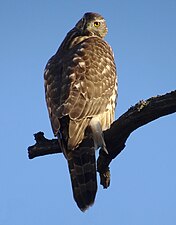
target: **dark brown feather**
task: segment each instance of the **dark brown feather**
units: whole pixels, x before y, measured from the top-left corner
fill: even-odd
[[[94,203],[95,198],[97,189],[96,168],[96,162],[94,144],[93,140],[87,136],[82,142],[79,147],[73,150],[67,150],[67,157],[71,180],[72,184],[73,196],[79,208],[83,211],[84,211],[90,206]]]
[[[96,31],[97,36],[92,33],[89,29],[84,34],[81,29],[84,24],[84,20],[80,20],[75,27],[69,32],[54,56],[49,60],[44,73],[45,83],[45,92],[47,105],[53,131],[55,135],[59,137],[59,142],[68,163],[72,184],[74,198],[79,208],[83,211],[93,204],[95,198],[97,187],[96,172],[95,145],[95,137],[92,130],[100,131],[100,137],[96,136],[97,140],[103,140],[102,134],[102,130],[108,129],[113,121],[115,108],[117,91],[116,78],[116,69],[113,54],[109,44],[102,39],[108,31],[104,22],[104,30]],[[86,15],[88,19],[103,19],[99,14],[87,13]],[[89,122],[95,119],[93,123]],[[95,122],[98,121],[98,126]]]

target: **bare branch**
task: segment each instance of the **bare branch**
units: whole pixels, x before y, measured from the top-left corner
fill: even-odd
[[[58,141],[57,139],[52,139],[50,140],[44,137],[44,133],[42,132],[37,132],[39,133],[34,134],[35,141],[36,141],[35,145],[31,146],[28,147],[28,155],[29,159],[32,159],[36,157],[41,156],[47,155],[49,154],[60,153],[62,152],[59,146]]]
[[[128,138],[133,131],[142,126],[163,116],[165,116],[176,112],[176,90],[161,96],[152,97],[144,101],[144,100],[139,101],[135,106],[133,106],[126,112],[121,116],[111,125],[110,129],[104,132],[104,136],[107,147],[109,154],[105,154],[101,149],[97,164],[98,170],[100,172],[100,176],[106,176],[110,162],[125,148],[125,144]],[[102,174],[104,170],[104,175]],[[105,188],[107,187],[103,185]]]
[[[104,151],[100,150],[100,153],[97,164],[97,169],[100,174],[101,182],[104,188],[108,188],[110,181],[110,176],[109,165],[112,160],[125,148],[126,141],[132,132],[138,128],[146,124],[159,118],[176,112],[176,90],[171,92],[164,95],[149,98],[149,99],[140,101],[134,106],[133,106],[126,112],[121,116],[111,125],[110,129],[104,132],[104,136],[107,148],[109,154],[107,155]],[[44,137],[44,133],[40,132],[35,135],[36,144],[28,148],[29,159],[39,156],[56,153],[60,153],[62,151],[59,147],[57,139],[48,140]]]

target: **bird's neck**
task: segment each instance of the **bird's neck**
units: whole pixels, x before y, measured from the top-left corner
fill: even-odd
[[[82,35],[80,31],[75,27],[66,35],[66,36],[59,48],[56,54],[58,55],[58,54],[60,55],[62,51],[62,54],[69,49],[80,43],[82,41],[90,37],[88,36]]]

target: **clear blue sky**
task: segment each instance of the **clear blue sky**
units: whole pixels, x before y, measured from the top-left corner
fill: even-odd
[[[85,1],[79,0],[69,1],[25,1],[19,0],[13,1],[7,0],[1,2],[0,13],[0,71],[1,83],[0,94],[1,98],[0,125],[1,154],[0,161],[0,225],[51,225],[65,224],[80,225],[84,224],[103,225],[111,224],[128,225],[171,225],[176,224],[176,178],[175,174],[176,168],[176,114],[161,118],[139,129],[130,136],[125,149],[111,164],[112,181],[109,190],[104,190],[99,186],[95,204],[85,213],[80,212],[73,201],[69,175],[65,159],[62,155],[47,156],[29,160],[27,156],[27,147],[34,143],[32,134],[39,131],[44,131],[48,139],[53,137],[49,121],[44,98],[43,73],[46,62],[55,52],[68,31],[72,28],[84,13],[88,11],[99,12],[106,18],[109,29],[106,39],[113,48],[119,75],[119,96],[116,117],[120,115],[139,100],[166,93],[176,88],[176,0],[153,0],[143,1],[139,0]]]

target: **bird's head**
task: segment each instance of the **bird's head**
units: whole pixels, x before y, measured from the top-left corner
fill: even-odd
[[[81,31],[82,35],[94,36],[98,36],[102,38],[104,38],[108,31],[105,19],[99,14],[97,13],[87,12],[89,13],[85,13],[81,20],[79,20],[75,27]]]

